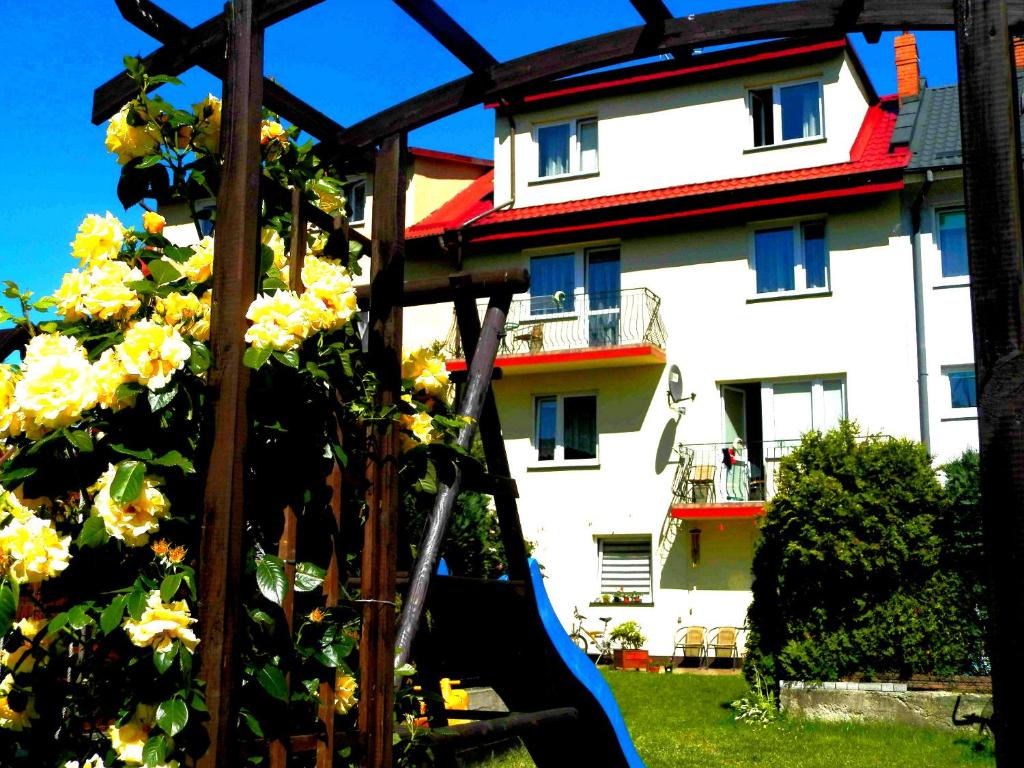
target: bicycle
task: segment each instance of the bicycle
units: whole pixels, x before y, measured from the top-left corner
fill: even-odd
[[[574,607],[574,616],[575,622],[570,633],[570,638],[585,654],[590,655],[592,645],[597,655],[594,664],[598,665],[605,656],[610,662],[613,657],[611,639],[608,630],[608,625],[612,619],[611,617],[599,617],[605,626],[600,630],[591,630],[584,627],[583,622],[587,619],[579,612],[578,607]]]

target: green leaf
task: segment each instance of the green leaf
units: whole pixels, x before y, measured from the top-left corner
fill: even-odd
[[[165,652],[160,652],[154,651],[153,657],[154,665],[161,675],[168,670],[172,664],[175,656],[178,651],[178,642],[173,642],[170,648]]]
[[[339,667],[343,665],[344,661],[350,654],[354,648],[355,644],[354,639],[343,635],[342,637],[334,639],[333,641],[322,645],[320,651],[317,655],[317,659],[326,666],[331,667]]]
[[[283,599],[287,585],[287,580],[283,561],[273,555],[265,555],[256,562],[256,576],[259,589],[266,598],[280,605]]]
[[[17,608],[17,598],[9,585],[6,582],[0,583],[0,636],[5,635],[10,629],[13,624]]]
[[[286,352],[274,351],[273,356],[276,360],[286,366],[297,370],[299,366],[299,357],[298,350],[290,350]]]
[[[255,370],[259,370],[269,359],[273,351],[270,347],[261,348],[251,347],[245,351],[243,358],[244,365]]]
[[[240,713],[244,719],[248,728],[256,737],[261,739],[264,738],[264,733],[258,719],[251,713],[246,710],[242,710]]]
[[[179,699],[172,699],[159,704],[156,713],[156,724],[172,738],[188,724],[189,712],[185,702]]]
[[[152,460],[153,464],[166,467],[177,467],[182,469],[186,474],[194,472],[194,468],[192,462],[186,458],[178,451],[172,450],[165,454]]]
[[[89,433],[83,430],[72,430],[65,433],[68,442],[78,449],[81,453],[88,453],[94,451],[94,443]]]
[[[149,738],[143,747],[142,754],[145,765],[151,768],[165,764],[170,747],[168,736],[160,733]]]
[[[183,574],[172,574],[167,576],[162,580],[160,588],[160,597],[163,602],[170,602],[176,594],[181,585],[183,578]]]
[[[148,391],[147,397],[151,412],[156,413],[171,403],[178,392],[178,387],[176,383],[171,383],[157,391]]]
[[[79,548],[83,548],[87,547],[92,548],[100,546],[106,543],[109,538],[104,521],[99,516],[89,516],[85,521],[77,538],[76,543]]]
[[[129,460],[118,463],[110,489],[110,495],[113,500],[119,503],[125,503],[136,500],[142,493],[145,478],[146,466],[142,462]]]
[[[137,588],[129,594],[127,606],[129,614],[133,620],[139,620],[146,607],[148,597],[147,593]]]
[[[296,567],[294,588],[296,592],[308,592],[320,586],[323,582],[326,575],[326,570],[310,562],[299,562]]]
[[[150,273],[157,286],[175,282],[183,278],[182,273],[171,263],[158,259],[154,259],[147,264]]]
[[[264,690],[275,699],[288,702],[288,690],[287,681],[283,672],[278,666],[269,664],[264,666],[257,672],[256,679]]]
[[[57,300],[52,296],[44,296],[35,302],[32,306],[36,311],[44,312],[58,305]]]
[[[88,614],[91,607],[91,603],[84,603],[73,606],[68,612],[68,622],[73,629],[82,629],[94,623],[94,619]]]
[[[144,157],[135,167],[140,170],[154,166],[162,162],[163,158],[161,154],[155,154]]]
[[[180,85],[183,83],[178,78],[170,75],[151,75],[146,78],[149,85],[165,84]]]
[[[102,612],[100,618],[100,625],[101,629],[105,635],[109,634],[120,625],[128,602],[128,595],[122,594],[115,597],[107,607]]]
[[[55,634],[66,626],[69,618],[67,612],[61,612],[51,619],[47,626],[47,636]]]
[[[147,279],[135,281],[129,281],[125,283],[126,286],[140,295],[153,295],[156,291],[156,286],[154,282]]]
[[[203,342],[192,340],[189,342],[191,349],[191,354],[188,362],[190,371],[195,374],[199,374],[209,369],[212,361],[210,350]]]
[[[165,257],[175,262],[182,263],[195,254],[193,247],[181,247],[169,245],[165,247],[163,252]]]
[[[11,487],[18,481],[33,475],[36,471],[36,467],[27,467],[8,471],[0,474],[0,485]]]
[[[138,450],[129,448],[122,444],[112,444],[110,447],[114,450],[122,454],[134,457],[138,459],[149,461],[153,460],[154,455],[151,449]]]

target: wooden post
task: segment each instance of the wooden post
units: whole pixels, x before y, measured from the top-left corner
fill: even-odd
[[[989,634],[992,663],[995,746],[998,766],[1024,765],[1024,742],[1018,729],[1024,710],[1018,693],[1024,686],[1024,658],[1019,654],[1016,623],[1024,613],[1024,423],[1019,416],[1024,412],[1024,317],[1022,313],[1022,273],[1021,164],[1018,103],[1005,0],[956,0],[956,31],[967,226],[979,414],[981,485],[986,554],[991,573],[992,605]]]
[[[361,566],[362,632],[360,647],[360,680],[362,693],[359,709],[359,728],[363,743],[362,765],[368,768],[391,766],[392,738],[396,568],[398,515],[401,501],[398,482],[397,459],[400,451],[399,430],[390,423],[372,428],[366,518]],[[369,359],[379,383],[377,406],[386,407],[398,402],[401,394],[402,302],[404,275],[405,175],[406,135],[393,135],[382,142],[375,164],[372,228],[371,295],[369,326]]]
[[[239,652],[236,646],[241,602],[240,583],[244,569],[244,450],[248,435],[247,399],[250,376],[242,361],[245,349],[246,311],[256,292],[259,239],[258,230],[260,158],[259,132],[262,94],[263,34],[254,17],[253,0],[235,0],[224,12],[229,25],[227,51],[228,76],[224,83],[222,146],[224,154],[223,176],[217,202],[216,263],[213,278],[210,390],[213,401],[213,440],[204,499],[199,579],[199,598],[201,675],[205,681],[210,747],[196,763],[198,768],[221,768],[238,763],[234,743]]]

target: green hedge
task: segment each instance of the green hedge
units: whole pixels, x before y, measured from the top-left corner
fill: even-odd
[[[748,619],[747,670],[757,667],[773,682],[783,679],[827,680],[854,673],[910,675],[920,673],[944,675],[984,672],[985,658],[981,629],[983,590],[977,587],[979,571],[964,571],[964,562],[977,562],[977,499],[967,489],[977,486],[976,461],[972,480],[970,459],[947,468],[948,488],[944,490],[923,446],[912,441],[875,437],[859,439],[855,423],[844,423],[830,433],[808,433],[794,452],[780,462],[777,493],[769,504],[753,563],[753,598]],[[949,500],[955,489],[958,501]]]

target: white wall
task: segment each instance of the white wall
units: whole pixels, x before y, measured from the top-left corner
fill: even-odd
[[[515,115],[515,207],[521,207],[771,172],[847,161],[868,104],[855,72],[843,54],[828,61],[766,73],[756,73],[657,91],[619,96]],[[795,146],[779,146],[752,151],[753,137],[747,98],[748,89],[810,78],[821,79],[824,87],[823,117],[826,140]],[[598,118],[599,172],[580,179],[537,180],[538,159],[533,128],[538,123],[593,116]],[[509,122],[501,116],[496,121],[495,148],[495,202],[509,200],[511,188]]]

